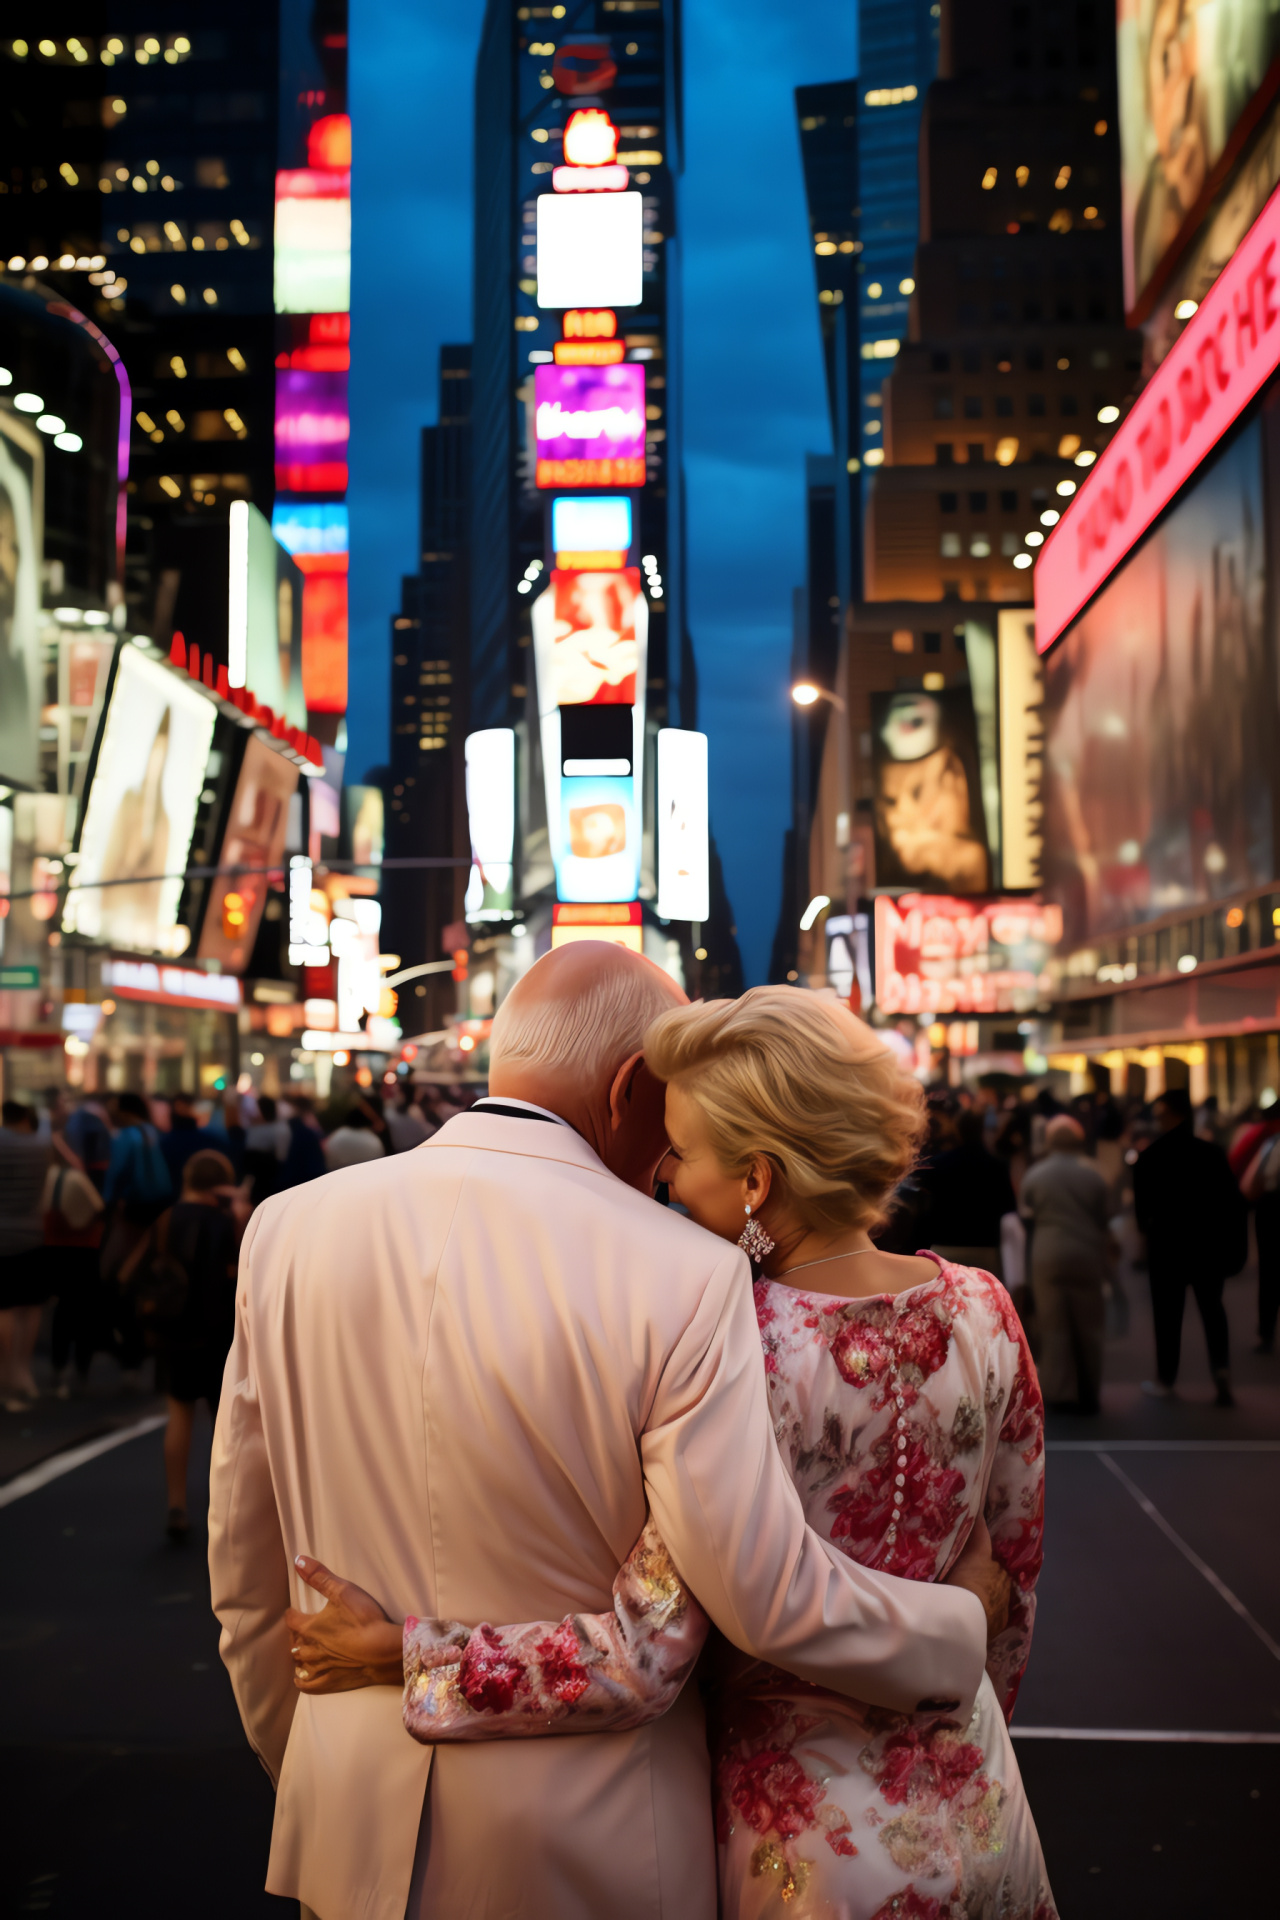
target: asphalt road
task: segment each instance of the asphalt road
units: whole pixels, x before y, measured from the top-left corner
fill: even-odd
[[[1015,1721],[1017,1748],[1064,1920],[1215,1920],[1219,1914],[1275,1911],[1275,1835],[1280,1796],[1280,1361],[1247,1357],[1250,1283],[1229,1288],[1241,1396],[1236,1411],[1213,1409],[1199,1329],[1189,1323],[1183,1391],[1176,1402],[1150,1402],[1137,1388],[1151,1348],[1139,1280],[1131,1281],[1131,1331],[1110,1341],[1103,1413],[1095,1421],[1054,1423],[1049,1446],[1048,1548],[1032,1662]],[[151,1429],[0,1505],[0,1793],[6,1839],[0,1850],[0,1911],[139,1920],[264,1920],[296,1911],[262,1892],[271,1814],[271,1789],[244,1744],[210,1619],[202,1533],[178,1550],[164,1541],[160,1433]],[[77,1437],[74,1414],[48,1408],[0,1436],[0,1472],[26,1471],[38,1456]],[[143,1424],[154,1406],[96,1402],[79,1410],[80,1428],[102,1434],[111,1421]],[[208,1424],[200,1430],[194,1482],[204,1474]],[[192,1512],[202,1510],[202,1485],[192,1483]]]

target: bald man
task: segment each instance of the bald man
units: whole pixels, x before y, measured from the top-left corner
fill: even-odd
[[[328,1920],[715,1920],[716,1890],[708,1756],[698,1691],[688,1686],[663,1718],[633,1731],[424,1749],[403,1731],[399,1687],[387,1683],[324,1696],[296,1693],[285,1611],[321,1604],[293,1566],[299,1552],[316,1556],[376,1596],[389,1615],[508,1622],[608,1609],[614,1577],[652,1512],[681,1575],[734,1644],[805,1679],[900,1711],[945,1701],[967,1716],[982,1674],[988,1620],[976,1593],[869,1573],[810,1532],[773,1438],[746,1256],[650,1198],[665,1143],[662,1090],[643,1064],[643,1032],[683,996],[654,965],[617,947],[582,942],[542,958],[512,991],[493,1024],[490,1096],[412,1152],[353,1167],[264,1202],[244,1236],[234,1343],[219,1409],[211,1482],[210,1565],[222,1646],[248,1736],[279,1788],[267,1887]]]

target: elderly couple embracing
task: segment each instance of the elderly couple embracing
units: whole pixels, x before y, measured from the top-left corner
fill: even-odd
[[[218,1415],[212,1485],[211,1570],[223,1651],[249,1738],[278,1787],[268,1886],[324,1920],[967,1920],[1052,1920],[1056,1912],[1006,1725],[1028,1652],[1042,1535],[1042,1402],[1009,1298],[988,1274],[878,1251],[869,1236],[922,1134],[920,1092],[869,1030],[838,1004],[787,987],[691,1006],[658,968],[620,949],[583,942],[540,959],[513,990],[494,1022],[490,1096],[413,1152],[343,1170],[263,1204],[244,1238],[235,1335]]]

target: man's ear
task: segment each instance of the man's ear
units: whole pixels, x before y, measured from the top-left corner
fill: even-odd
[[[615,1134],[625,1122],[636,1078],[644,1062],[643,1051],[637,1051],[621,1064],[612,1083],[609,1097],[611,1128]]]

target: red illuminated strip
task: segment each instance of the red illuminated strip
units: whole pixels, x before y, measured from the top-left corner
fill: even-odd
[[[348,371],[350,367],[350,350],[347,346],[309,344],[278,354],[275,362],[277,369],[287,369],[313,371]]]
[[[565,459],[539,458],[536,464],[536,483],[539,488],[602,486],[630,487],[643,485],[645,480],[645,463],[643,457]]]
[[[276,487],[286,493],[312,492],[344,492],[348,484],[348,465],[344,462],[322,462],[310,464],[293,464],[276,462]]]
[[[1280,261],[1275,257],[1280,236],[1280,189],[1276,190],[1173,348],[1140,396],[1042,551],[1034,571],[1037,649],[1043,653],[1068,627],[1246,407],[1280,363]]]
[[[597,366],[619,364],[625,357],[626,348],[624,340],[613,339],[609,340],[564,340],[553,343],[554,362],[559,365],[578,365]]]
[[[597,904],[553,904],[553,924],[559,926],[603,926],[640,925],[643,919],[639,901],[631,903]]]

